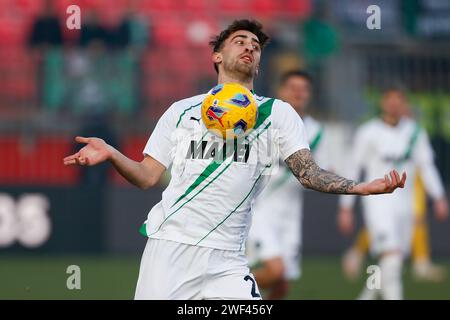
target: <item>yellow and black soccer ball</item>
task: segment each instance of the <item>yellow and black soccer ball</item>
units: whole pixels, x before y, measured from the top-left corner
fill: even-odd
[[[215,86],[208,94],[205,98],[202,104],[202,119],[207,129],[224,139],[231,139],[243,137],[253,129],[257,120],[258,106],[252,92],[245,87],[237,83],[226,83]]]

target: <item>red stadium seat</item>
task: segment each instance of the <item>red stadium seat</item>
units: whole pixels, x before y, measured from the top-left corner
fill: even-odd
[[[267,18],[272,17],[278,14],[279,12],[279,7],[284,5],[282,4],[284,3],[279,3],[279,1],[273,0],[252,0],[251,5],[251,12],[255,15],[259,17],[262,17]]]
[[[15,3],[18,9],[22,12],[28,17],[33,17],[37,15],[40,12],[43,5],[43,0],[16,0]]]
[[[147,142],[149,136],[151,132],[150,127],[147,135],[133,136],[126,137],[121,143],[121,150],[124,155],[136,161],[140,161],[144,158],[142,152]],[[119,185],[129,185],[129,182],[114,170],[112,173],[112,177],[114,184]]]
[[[34,140],[27,141],[18,136],[2,136],[0,139],[0,148],[3,152],[4,156],[0,157],[0,184],[7,185],[72,185],[78,182],[79,169],[75,167],[64,167],[62,163],[62,158],[72,152],[72,144],[69,139],[59,136],[43,136],[39,137]]]
[[[107,6],[113,5],[115,4],[110,4],[114,1],[104,0],[55,0],[54,3],[55,7],[62,13],[65,13],[68,6],[72,5],[76,5],[80,7],[81,11],[93,9],[97,10],[98,9],[102,9],[106,7]]]
[[[159,15],[164,14],[171,14],[176,12],[180,10],[178,8],[177,1],[175,0],[141,0],[140,4],[138,5],[139,11],[143,12],[152,17],[153,17],[157,18]]]
[[[309,16],[312,12],[312,5],[311,0],[286,0],[281,7],[283,12],[283,15],[292,18],[304,18]]]
[[[154,22],[153,33],[154,38],[157,45],[163,47],[180,48],[185,47],[187,43],[185,27],[182,17],[170,16],[165,17],[161,18]]]
[[[182,1],[179,1],[183,3],[183,5],[182,9],[188,13],[193,14],[198,14],[196,13],[202,14],[206,14],[204,13],[210,12],[211,6],[211,1],[205,0],[186,0]]]
[[[7,46],[20,46],[25,44],[26,37],[26,33],[24,21],[17,18],[8,17],[4,17],[0,19],[0,45]]]
[[[218,2],[216,12],[222,13],[223,15],[228,16],[233,16],[237,18],[240,18],[240,16],[244,16],[249,14],[250,12],[250,8],[249,3],[248,1],[236,0],[218,0]]]

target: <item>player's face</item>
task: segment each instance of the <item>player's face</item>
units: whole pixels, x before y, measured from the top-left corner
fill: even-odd
[[[391,91],[384,94],[382,98],[381,104],[382,112],[386,115],[393,118],[398,119],[405,115],[405,110],[408,108],[406,98],[403,93],[395,91]]]
[[[251,79],[257,75],[261,54],[261,48],[258,39],[255,34],[245,30],[237,31],[231,34],[226,40],[220,52],[214,54],[213,57],[214,62],[219,64],[227,74],[233,74],[247,79]]]
[[[310,84],[308,80],[302,77],[296,76],[292,76],[286,80],[284,84],[280,87],[279,94],[280,98],[285,101],[292,105],[294,109],[298,112],[302,114],[305,110],[311,98],[311,88]]]

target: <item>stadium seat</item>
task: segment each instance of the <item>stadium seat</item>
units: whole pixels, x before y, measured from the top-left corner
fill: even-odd
[[[211,8],[211,5],[212,1],[204,0],[183,0],[185,1],[180,1],[183,11],[184,11],[189,14],[197,14],[195,13],[202,14],[207,14]]]
[[[286,0],[281,7],[282,9],[282,14],[287,17],[292,18],[305,18],[311,15],[312,11],[312,5],[311,0]]]
[[[142,0],[138,6],[140,12],[144,12],[145,14],[155,18],[162,14],[170,14],[178,12],[179,10],[176,0]]]
[[[18,135],[0,136],[0,147],[4,152],[4,156],[0,158],[0,184],[5,185],[72,185],[77,183],[78,177],[79,169],[75,167],[64,167],[61,159],[72,152],[72,145],[69,139],[61,136],[41,136],[29,141],[25,140]]]
[[[183,21],[181,17],[171,16],[166,16],[154,21],[153,32],[154,39],[157,46],[165,47],[178,48],[184,47],[187,43],[185,27]]]
[[[250,9],[249,3],[248,1],[236,0],[218,0],[216,11],[221,13],[225,16],[235,16],[233,17],[246,15],[249,13]]]
[[[142,152],[145,146],[149,136],[151,132],[150,128],[148,131],[148,135],[134,135],[125,137],[121,142],[121,150],[124,155],[136,161],[141,161],[143,158]],[[113,183],[116,185],[129,185],[128,181],[115,171],[111,171]]]
[[[5,46],[17,46],[24,45],[26,38],[25,39],[26,33],[24,21],[18,18],[4,17],[0,19],[0,45]]]
[[[253,12],[256,16],[260,17],[269,18],[275,16],[280,13],[279,12],[279,7],[283,6],[284,5],[275,0],[252,0],[250,6],[252,14]]]

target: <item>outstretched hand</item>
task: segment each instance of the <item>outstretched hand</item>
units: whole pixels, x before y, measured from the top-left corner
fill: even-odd
[[[64,165],[83,165],[92,166],[98,164],[107,160],[111,157],[111,147],[103,140],[99,138],[89,138],[77,136],[75,139],[76,142],[87,144],[76,153],[72,155],[68,156],[63,159]]]
[[[356,186],[359,190],[358,189],[358,193],[364,195],[370,195],[379,194],[392,193],[395,189],[400,188],[404,188],[406,180],[406,174],[404,171],[401,177],[396,170],[392,170],[389,174],[384,176],[384,178],[376,179],[368,183],[362,183]]]
[[[434,201],[434,208],[435,216],[440,222],[444,221],[448,218],[449,212],[449,207],[447,199],[444,197],[445,198],[438,199]]]
[[[341,234],[349,236],[354,230],[354,216],[353,209],[349,208],[342,207],[341,209],[340,207],[337,217],[337,222],[338,228]]]

